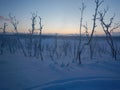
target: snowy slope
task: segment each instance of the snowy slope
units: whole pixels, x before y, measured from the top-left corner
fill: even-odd
[[[89,60],[83,61],[83,64],[81,65],[76,64],[78,63],[72,63],[67,66],[68,65],[61,65],[52,63],[50,59],[49,61],[49,58],[43,61],[40,60],[33,57],[26,57],[19,55],[3,55],[1,56],[0,57],[0,90],[81,90],[119,90],[120,88],[120,63],[119,61],[115,61],[111,59],[107,60],[108,58],[107,58],[103,60],[102,58],[99,60],[93,59],[95,60]]]

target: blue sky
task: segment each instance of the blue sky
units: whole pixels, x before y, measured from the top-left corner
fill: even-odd
[[[4,0],[0,0],[0,16],[4,16],[4,17],[8,18],[8,14],[11,13],[18,19],[19,23],[18,28],[20,32],[28,32],[28,29],[31,29],[31,12],[38,12],[38,16],[40,16],[42,17],[42,21],[44,26],[43,31],[43,33],[55,33],[72,34],[70,33],[76,34],[74,33],[79,33],[79,23],[80,13],[79,9],[81,6],[81,4],[82,0]],[[104,0],[104,2],[101,7],[100,10],[102,10],[106,7],[108,6],[109,8],[108,16],[107,18],[111,17],[114,13],[116,14],[115,21],[116,22],[120,22],[120,5],[120,0]],[[88,24],[89,30],[91,30],[92,22],[92,20],[94,12],[95,5],[94,0],[83,0],[85,2],[86,6],[86,8],[84,14],[83,23],[84,25],[86,21]],[[37,21],[36,25],[36,29],[39,28],[39,22]],[[98,34],[102,33],[101,30],[98,30],[97,32]],[[1,20],[0,19],[0,24],[1,24],[5,21]],[[9,23],[9,27],[11,30],[11,26]],[[84,30],[83,31],[84,33]]]

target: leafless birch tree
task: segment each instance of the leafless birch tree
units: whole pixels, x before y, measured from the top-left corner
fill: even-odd
[[[15,16],[11,16],[11,14],[9,14],[9,17],[12,25],[13,25],[16,36],[16,38],[18,42],[19,43],[21,48],[24,55],[26,56],[26,53],[23,46],[21,41],[20,40],[19,36],[18,35],[18,28],[17,28],[19,23],[16,18]]]
[[[82,48],[81,44],[82,46],[81,42],[82,38],[81,31],[82,27],[83,17],[84,10],[86,7],[82,1],[82,7],[80,9],[80,29],[79,27],[80,31],[80,36],[78,48],[77,53],[77,59],[79,60],[79,64],[81,64],[81,58]]]
[[[116,58],[117,55],[114,43],[111,33],[112,31],[120,27],[120,24],[117,24],[115,27],[111,28],[112,26],[115,15],[109,19],[109,23],[107,23],[103,20],[105,20],[105,16],[108,10],[109,9],[105,10],[103,11],[105,12],[99,12],[100,17],[99,21],[100,19],[101,25],[102,27],[105,34],[106,34],[106,38],[107,42],[111,49],[112,57],[115,58],[116,61],[117,57]]]
[[[39,15],[39,21],[40,19],[39,24],[40,28],[38,29],[40,30],[39,37],[39,46],[40,56],[41,60],[43,60],[42,49],[42,28],[43,28],[42,24],[41,20],[42,21],[41,17]]]

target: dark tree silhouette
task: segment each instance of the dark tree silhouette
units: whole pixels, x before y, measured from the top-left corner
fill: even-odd
[[[32,35],[34,33],[35,29],[35,24],[37,16],[37,12],[35,13],[31,13],[32,15],[32,19],[31,17],[32,23]]]
[[[99,10],[100,5],[105,1],[101,0],[95,0],[96,8],[95,7],[95,12],[93,16],[93,21],[92,32],[91,33],[88,41],[87,44],[88,45],[90,46],[90,57],[92,60],[93,56],[93,50],[94,52],[93,47],[95,46],[92,45],[93,39],[92,41],[93,37],[95,31],[96,25],[97,27],[96,22]]]
[[[106,38],[107,42],[111,49],[113,59],[114,57],[116,61],[117,58],[116,55],[117,57],[117,55],[114,43],[112,37],[111,32],[116,29],[120,27],[120,25],[118,24],[114,27],[111,29],[115,15],[114,16],[110,18],[109,23],[107,23],[104,21],[106,13],[107,13],[108,9],[106,10],[103,11],[105,12],[99,12],[100,18],[99,19],[101,23],[101,25],[105,34],[106,34]]]
[[[41,60],[43,60],[42,49],[42,28],[43,28],[41,20],[42,20],[40,16],[39,17],[40,22],[39,20],[40,29],[38,30],[40,30],[39,37],[39,44],[40,56]]]
[[[15,16],[11,16],[11,14],[9,14],[9,16],[12,26],[13,24],[14,30],[16,33],[17,34],[18,34],[18,30],[17,27],[19,23],[16,19],[16,17]]]
[[[33,36],[35,29],[35,25],[37,16],[37,12],[35,13],[31,13],[32,17],[31,19],[32,23],[32,30],[30,32],[30,39],[29,52],[29,56],[33,56],[32,53],[33,48],[32,50],[33,44]],[[34,52],[34,56],[36,56],[36,48],[38,47],[35,47]]]
[[[3,28],[0,28],[1,29],[2,29],[4,35],[6,32],[6,27],[8,26],[7,23],[4,23]]]
[[[2,55],[3,54],[6,41],[5,39],[6,27],[8,26],[7,23],[4,23],[3,28],[1,28],[0,29],[2,29],[3,33],[0,38],[1,41],[0,46],[0,54]]]
[[[19,36],[18,35],[18,31],[17,27],[19,23],[16,19],[15,16],[11,16],[11,14],[9,14],[9,17],[12,25],[13,25],[16,36],[16,38],[18,42],[19,43],[21,48],[24,55],[26,56],[26,53],[23,46],[21,41],[20,40]]]
[[[100,6],[104,1],[103,0],[101,1],[99,0],[95,0],[96,7],[95,10],[95,14],[93,16],[93,21],[92,34],[91,32],[90,37],[88,43],[89,45],[91,43],[93,36],[96,26],[96,22],[98,13],[98,10]]]
[[[81,64],[81,55],[82,51],[81,38],[82,40],[81,31],[82,27],[83,17],[84,10],[86,7],[82,1],[82,7],[80,9],[81,13],[80,18],[80,29],[79,27],[80,31],[80,36],[78,48],[77,53],[77,59],[79,60],[79,64]]]

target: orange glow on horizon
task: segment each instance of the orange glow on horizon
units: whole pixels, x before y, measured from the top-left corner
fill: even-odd
[[[55,33],[60,34],[65,34],[63,35],[70,34],[79,34],[79,28],[61,28],[63,29],[60,28],[56,29],[58,28],[53,28],[51,29],[47,28],[43,28],[43,29],[42,33],[45,34],[57,34]],[[100,29],[102,28],[96,28],[94,35],[104,35],[104,32]],[[29,33],[29,29],[25,28],[20,28],[19,26],[18,31],[20,33]],[[7,32],[14,32],[13,28],[11,29],[12,28],[8,28]],[[82,30],[82,34],[85,34],[85,30],[83,28]],[[39,30],[34,30],[36,31],[34,32],[39,34]],[[91,34],[91,29],[88,30],[89,34]]]

